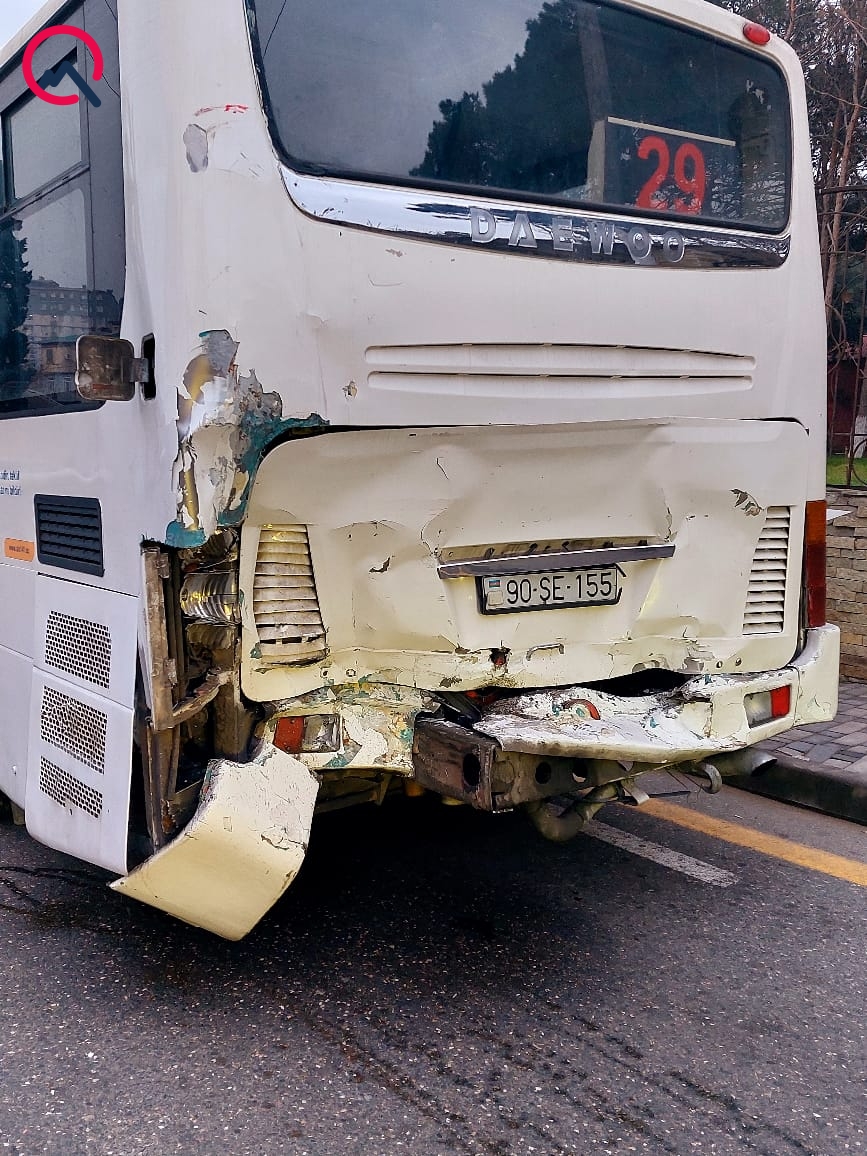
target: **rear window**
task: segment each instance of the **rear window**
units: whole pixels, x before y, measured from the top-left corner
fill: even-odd
[[[787,220],[790,152],[787,88],[781,72],[760,55],[624,8],[575,0],[373,0],[362,5],[343,0],[248,0],[273,132],[286,160],[300,171],[391,183],[490,191],[506,197],[619,209],[779,231]]]

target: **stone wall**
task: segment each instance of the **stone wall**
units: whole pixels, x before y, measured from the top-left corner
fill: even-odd
[[[867,680],[867,489],[835,487],[827,491],[828,508],[848,512],[828,525],[827,555],[828,620],[838,625],[841,631],[841,675]]]

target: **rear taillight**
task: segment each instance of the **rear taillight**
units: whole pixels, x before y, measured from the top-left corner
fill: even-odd
[[[762,725],[770,721],[786,717],[790,713],[791,705],[791,687],[786,685],[770,691],[754,692],[746,695],[744,699],[744,707],[750,727]]]
[[[806,502],[805,541],[804,589],[806,604],[806,621],[808,627],[824,626],[826,622],[826,503],[824,499]]]
[[[273,742],[275,746],[289,754],[337,752],[341,749],[341,723],[339,715],[307,715],[303,716],[285,716],[278,719]]]

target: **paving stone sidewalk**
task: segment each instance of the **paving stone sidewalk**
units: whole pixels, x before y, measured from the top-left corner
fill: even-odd
[[[809,763],[811,768],[822,770],[863,772],[867,779],[867,682],[852,680],[841,680],[839,691],[839,704],[837,716],[832,722],[794,728],[777,738],[759,744],[759,748],[785,759]]]

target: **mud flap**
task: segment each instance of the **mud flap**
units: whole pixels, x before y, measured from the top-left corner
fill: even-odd
[[[113,883],[111,888],[232,941],[247,934],[285,891],[297,874],[305,856],[319,783],[315,775],[298,760],[272,747],[251,763],[237,763],[221,760],[210,763],[197,810],[186,828],[168,845],[125,877]]]

